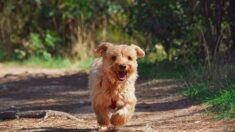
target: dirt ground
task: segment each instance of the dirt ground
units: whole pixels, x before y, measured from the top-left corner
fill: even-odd
[[[50,132],[67,131],[72,132],[83,131],[87,132],[94,131],[98,131],[95,116],[91,109],[87,84],[87,73],[74,70],[49,70],[45,69],[13,68],[5,67],[0,65],[0,112],[8,110],[26,111],[27,110],[54,110],[63,111],[75,116],[79,119],[77,120],[69,119],[62,116],[52,116],[45,119],[41,119],[23,118],[11,120],[0,120],[0,131],[27,131],[46,131]],[[136,94],[138,99],[138,103],[136,107],[136,111],[134,116],[130,122],[116,131],[160,132],[169,131],[189,132],[194,131],[208,132],[221,131],[235,131],[235,120],[214,120],[206,111],[205,106],[200,105],[187,98],[180,96],[178,92],[182,86],[182,84],[173,80],[157,80],[147,79],[140,77],[137,82],[136,87]]]

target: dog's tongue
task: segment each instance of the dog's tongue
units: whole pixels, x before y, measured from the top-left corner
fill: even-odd
[[[118,73],[118,77],[122,82],[124,80],[126,75],[125,71],[119,71]]]

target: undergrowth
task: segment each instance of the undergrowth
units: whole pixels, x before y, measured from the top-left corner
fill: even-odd
[[[190,63],[184,63],[175,61],[171,62],[167,61],[156,62],[154,63],[143,60],[139,60],[138,67],[139,75],[146,78],[157,79],[174,79],[184,81],[185,85],[182,94],[195,100],[200,103],[206,104],[208,107],[208,111],[214,114],[217,119],[230,118],[235,118],[235,64],[226,64],[222,65],[218,64],[213,64],[210,66],[206,66],[202,64]]]
[[[143,77],[150,78],[171,79],[180,79],[185,68],[184,64],[183,64],[179,62],[174,61],[170,62],[169,61],[153,62],[149,62],[145,60],[139,60],[138,65],[138,69],[139,75]]]
[[[3,62],[3,64],[10,66],[20,66],[37,67],[43,68],[56,69],[65,69],[72,68],[85,69],[89,69],[89,68],[91,64],[94,59],[95,58],[91,57],[87,59],[82,60],[72,59],[64,58],[60,57],[46,58],[35,57],[20,61],[13,61]]]
[[[196,99],[198,102],[207,104],[209,106],[208,110],[214,113],[215,113],[217,119],[228,118],[235,118],[235,68],[234,64],[231,64],[221,65],[216,64],[208,67],[202,66],[200,66],[196,68],[192,68],[187,74],[185,74],[184,78],[186,85],[183,94],[192,98]]]

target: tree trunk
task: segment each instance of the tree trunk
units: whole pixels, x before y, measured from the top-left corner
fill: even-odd
[[[221,33],[221,26],[223,15],[224,2],[221,0],[216,0],[215,15],[216,13],[215,23],[216,33],[215,44],[214,44],[215,46],[213,50],[214,50],[213,53],[213,60],[216,60],[218,56],[217,52],[218,53],[219,53],[219,49],[221,42],[222,38]]]
[[[229,54],[235,56],[235,52],[234,54],[235,50],[235,1],[234,0],[230,0],[230,5],[229,10],[230,20],[231,26],[230,24],[231,34],[231,38],[233,42],[232,41],[232,45],[230,49]]]
[[[211,14],[210,9],[210,0],[201,0],[203,12],[202,16],[204,17],[204,25],[206,26],[201,26],[204,28],[202,29],[201,30],[203,37],[204,40],[203,45],[205,53],[205,55],[206,55],[204,59],[207,63],[211,61],[212,59],[212,57],[214,53],[214,48],[215,48],[213,40],[213,36],[211,26],[212,26],[210,20],[211,22],[210,17]]]

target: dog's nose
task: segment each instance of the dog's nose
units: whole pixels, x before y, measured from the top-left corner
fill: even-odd
[[[120,64],[119,67],[121,70],[125,70],[126,69],[126,65],[124,64]]]

